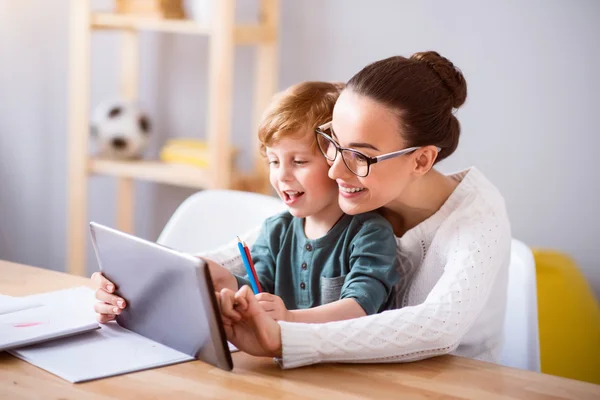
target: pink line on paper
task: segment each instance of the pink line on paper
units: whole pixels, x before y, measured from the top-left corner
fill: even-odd
[[[21,323],[15,324],[12,326],[19,328],[26,327],[30,327],[40,325],[43,323],[41,322],[31,322],[27,323]]]

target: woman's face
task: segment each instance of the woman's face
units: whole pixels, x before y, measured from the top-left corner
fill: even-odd
[[[371,157],[404,149],[408,146],[402,138],[400,124],[396,115],[385,106],[367,97],[347,89],[342,92],[334,108],[331,134],[341,147],[351,148]],[[358,177],[348,170],[339,154],[338,154],[329,171],[329,177],[337,182],[339,189],[339,205],[344,212],[352,215],[374,210],[384,206],[395,200],[399,200],[406,186],[414,179],[415,154],[408,154],[370,165],[370,173],[365,177]]]

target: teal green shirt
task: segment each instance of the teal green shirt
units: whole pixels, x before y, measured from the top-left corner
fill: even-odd
[[[358,302],[368,315],[383,311],[392,297],[393,288],[399,279],[397,270],[396,245],[395,237],[391,226],[382,216],[374,212],[355,215],[344,215],[325,236],[314,240],[308,239],[304,232],[304,219],[295,218],[287,211],[267,219],[264,223],[260,234],[251,250],[251,254],[262,290],[279,296],[289,310],[310,308],[347,298],[353,298]],[[246,277],[237,277],[239,287],[245,284],[250,285]]]

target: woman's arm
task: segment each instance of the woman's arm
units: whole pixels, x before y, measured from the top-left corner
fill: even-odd
[[[483,232],[475,230],[469,235],[462,233],[461,239],[462,246],[449,246],[452,250],[451,261],[445,265],[443,274],[422,304],[350,320],[320,324],[293,323],[273,320],[245,286],[235,295],[245,297],[251,313],[243,312],[241,321],[232,323],[228,339],[240,349],[254,355],[281,357],[280,365],[287,369],[322,362],[348,362],[359,363],[382,362],[407,362],[450,353],[455,349],[480,314],[495,285],[499,271],[507,268],[510,258],[510,233],[488,237]],[[479,236],[473,241],[473,235]]]
[[[237,240],[235,239],[229,243],[214,250],[209,251],[196,254],[198,256],[202,258],[211,260],[229,270],[235,274],[244,276],[245,270],[243,263],[237,244]],[[249,247],[252,247],[261,231],[262,224],[240,236],[241,239],[246,242]]]
[[[510,233],[505,237],[490,237],[477,230],[461,238],[462,246],[455,247],[450,261],[445,265],[443,274],[422,304],[351,320],[324,324],[300,324],[281,321],[282,365],[286,369],[321,362],[352,362],[357,363],[380,362],[407,362],[449,353],[453,351],[480,314],[494,286],[498,272],[507,267],[510,257]]]

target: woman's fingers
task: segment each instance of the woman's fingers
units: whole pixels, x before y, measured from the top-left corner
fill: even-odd
[[[94,311],[99,314],[112,315],[119,315],[121,312],[121,308],[118,307],[111,304],[99,302],[94,303]]]
[[[101,272],[95,272],[91,277],[91,279],[97,289],[95,295],[96,299],[100,301],[94,304],[94,309],[97,314],[96,318],[99,323],[106,323],[115,319],[116,315],[120,314],[122,309],[125,308],[126,304],[125,300],[118,296],[113,294],[116,289],[115,285],[112,282],[105,278]]]
[[[238,321],[242,318],[239,312],[235,308],[235,300],[233,292],[231,290],[224,288],[226,289],[222,289],[219,295],[221,312],[224,317],[228,318],[233,321]]]
[[[102,324],[106,323],[115,319],[115,315],[99,314],[97,314],[97,321]]]
[[[94,283],[94,285],[97,289],[95,297],[99,301],[113,305],[122,309],[126,307],[126,303],[124,299],[114,294],[116,287],[112,282],[105,278],[101,272],[95,272],[91,278]]]
[[[244,286],[236,292],[234,298],[235,302],[234,304],[235,308],[243,318],[238,321],[233,321],[231,325],[224,322],[224,326],[228,339],[241,350],[253,355],[262,356],[281,356],[281,342],[280,329],[279,325],[270,314],[265,311],[250,288],[248,286]]]
[[[247,311],[249,303],[249,298],[254,299],[254,294],[249,286],[245,285],[235,293],[235,297],[236,307],[239,311],[243,312]]]
[[[124,299],[116,295],[107,292],[101,288],[96,291],[96,296],[95,294],[96,299],[102,302],[110,304],[114,306],[122,309],[126,307],[126,303]]]
[[[110,281],[104,277],[104,275],[100,272],[96,272],[92,274],[91,278],[93,282],[94,282],[97,289],[103,289],[107,291],[109,293],[113,293],[116,289],[114,284]]]

